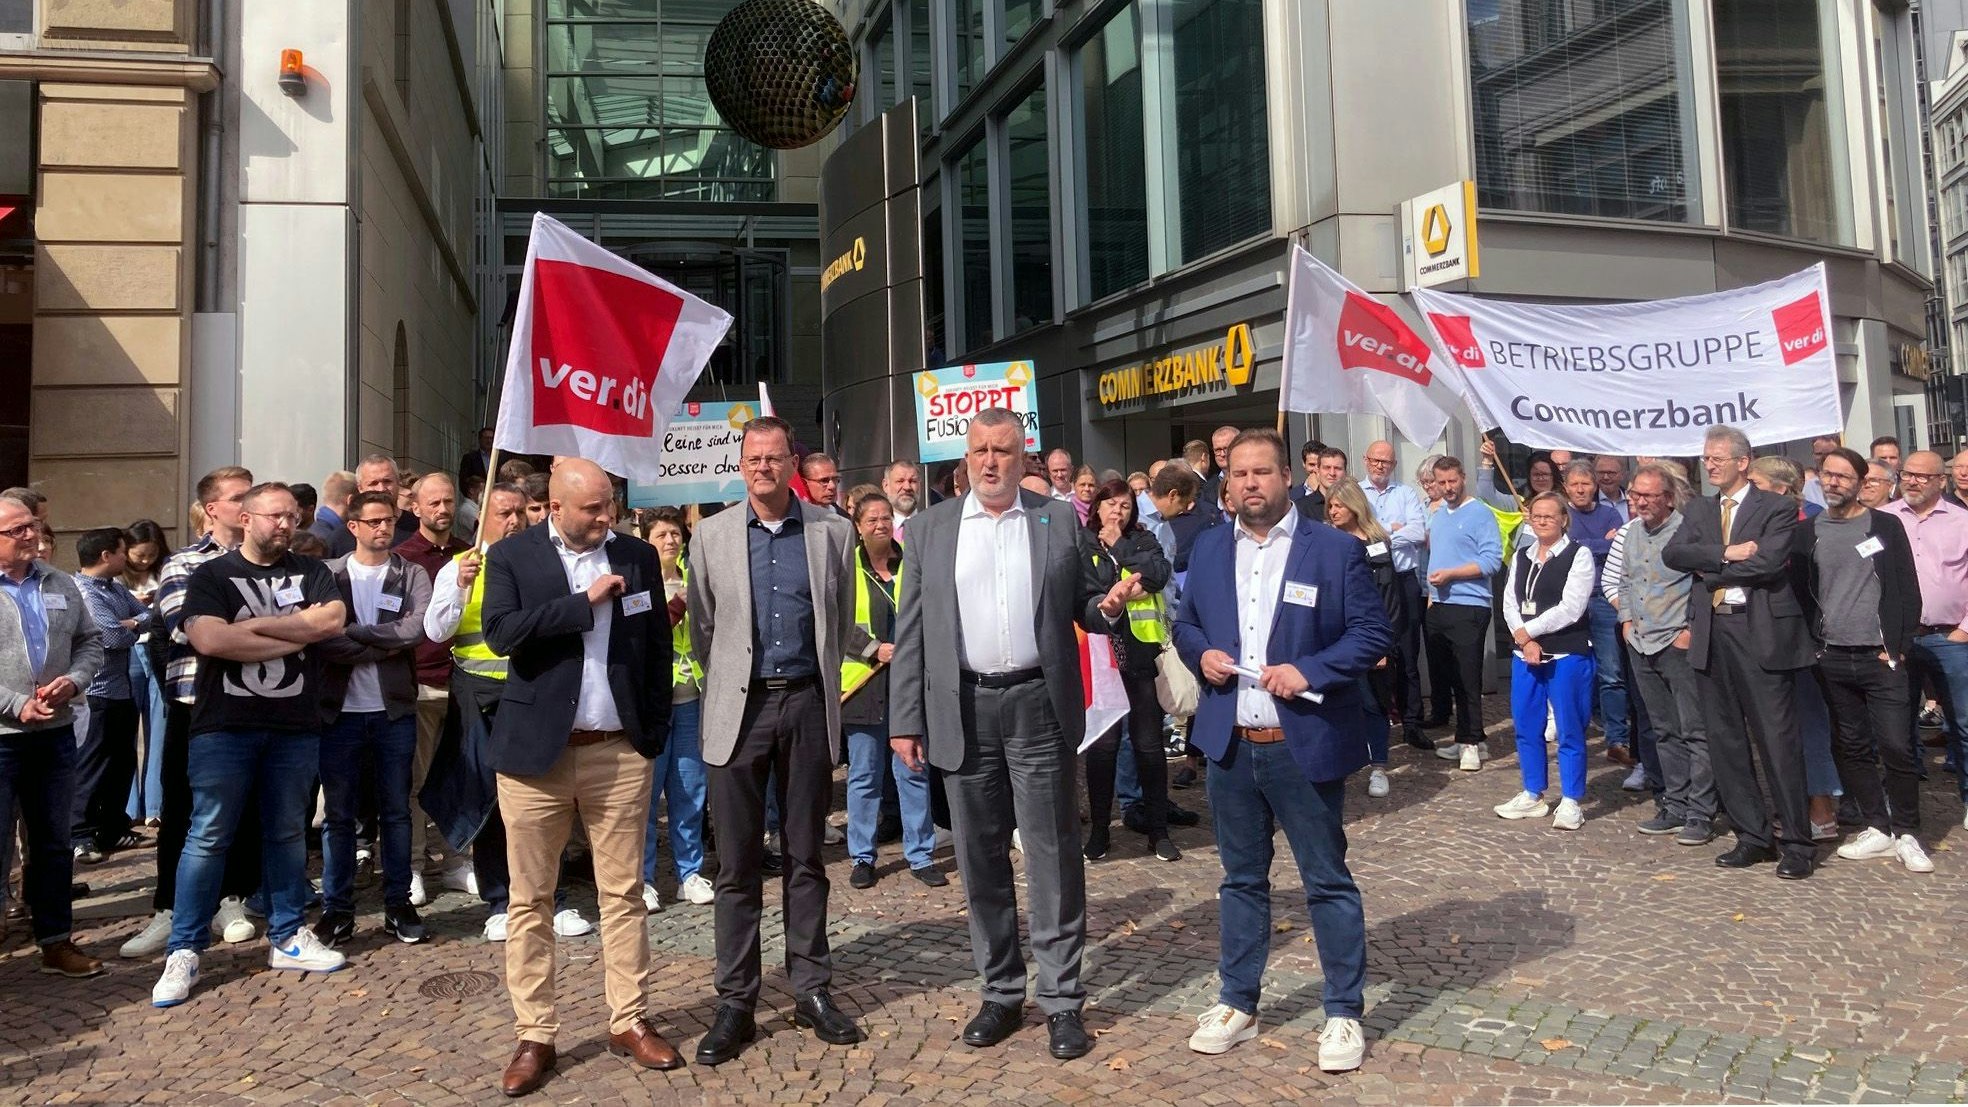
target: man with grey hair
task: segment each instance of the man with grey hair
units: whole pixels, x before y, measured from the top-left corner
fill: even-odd
[[[889,499],[894,519],[893,532],[896,542],[902,540],[904,526],[909,518],[918,513],[921,507],[921,467],[917,462],[897,458],[886,467],[882,482],[882,492]]]
[[[843,517],[848,515],[840,506],[841,479],[838,464],[830,455],[817,451],[806,454],[799,462],[799,471],[808,491],[808,502],[826,508]]]
[[[1750,443],[1742,431],[1724,426],[1707,430],[1701,463],[1717,497],[1690,500],[1682,524],[1661,554],[1666,567],[1696,576],[1691,605],[1689,664],[1702,676],[1703,710],[1718,795],[1738,838],[1736,846],[1716,859],[1721,867],[1744,868],[1777,860],[1777,876],[1797,880],[1812,875],[1815,854],[1793,688],[1797,672],[1814,664],[1815,644],[1787,569],[1798,526],[1797,510],[1787,497],[1761,491],[1749,483]],[[1776,839],[1762,794],[1767,782],[1781,821],[1781,837]]]
[[[1046,474],[1051,486],[1051,498],[1062,501],[1069,501],[1073,493],[1075,466],[1071,453],[1063,448],[1054,448],[1045,455]]]
[[[1869,461],[1867,470],[1862,478],[1858,499],[1863,506],[1873,509],[1882,509],[1889,503],[1899,498],[1898,475],[1894,469],[1877,457]]]

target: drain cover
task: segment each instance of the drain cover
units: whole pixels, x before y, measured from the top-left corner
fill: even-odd
[[[500,986],[498,977],[488,972],[472,970],[439,974],[428,979],[419,987],[419,992],[423,997],[433,999],[458,999],[486,994],[497,990]]]

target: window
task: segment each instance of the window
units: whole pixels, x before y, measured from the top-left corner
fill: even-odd
[[[1479,205],[1490,208],[1599,217],[1686,221],[1699,217],[1693,187],[1692,87],[1686,54],[1688,0],[1469,0],[1467,12]]]
[[[944,290],[944,237],[941,209],[932,208],[924,212],[922,236],[923,305],[925,356],[925,368],[938,368],[947,363],[949,346]],[[937,180],[931,179],[923,184],[922,195],[928,199],[938,196]]]
[[[954,68],[954,102],[960,102],[982,78],[987,67],[984,5],[990,0],[950,0],[948,15],[955,39],[951,55]]]
[[[397,0],[395,7],[394,48],[394,78],[399,100],[408,107],[411,93],[413,5],[410,0]]]
[[[960,302],[963,322],[959,349],[966,351],[986,344],[994,340],[990,230],[989,176],[986,143],[979,139],[955,161]]]
[[[1040,86],[1006,116],[1004,128],[1008,159],[1011,299],[1013,315],[1010,332],[1015,333],[1053,321],[1050,176],[1046,90]]]
[[[865,64],[863,83],[868,85],[873,96],[863,97],[863,116],[869,120],[875,119],[897,102],[897,72],[896,43],[891,12],[884,12],[878,19],[877,29],[870,35],[869,59]]]
[[[1002,27],[1006,50],[1017,44],[1042,16],[1042,0],[1004,0]]]
[[[908,64],[910,93],[917,99],[918,126],[921,133],[927,134],[938,117],[935,107],[932,61],[933,45],[928,0],[909,0],[906,13],[909,45],[909,60]]]
[[[1728,218],[1735,228],[1829,243],[1848,243],[1852,236],[1850,168],[1843,166],[1841,84],[1835,56],[1823,50],[1824,28],[1833,13],[1820,10],[1820,0],[1712,0]]]
[[[1180,260],[1192,260],[1271,229],[1265,74],[1263,0],[1172,0],[1176,171],[1180,225]]]
[[[701,67],[711,31],[737,0],[549,0],[546,6],[545,95],[547,194],[590,198],[742,201],[775,199],[776,157],[726,128],[709,99]]]
[[[1084,227],[1090,298],[1097,299],[1145,280],[1149,276],[1148,219],[1144,146],[1143,81],[1140,50],[1140,11],[1137,2],[1118,12],[1081,50],[1079,72],[1083,135]]]
[[[32,35],[36,32],[35,19],[35,0],[0,0],[0,35]]]

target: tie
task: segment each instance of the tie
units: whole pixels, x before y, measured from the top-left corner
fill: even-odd
[[[1726,547],[1730,542],[1735,502],[1731,497],[1723,497],[1721,507],[1721,529],[1723,541]],[[1711,608],[1719,608],[1722,604],[1726,589],[1718,589],[1711,593]]]

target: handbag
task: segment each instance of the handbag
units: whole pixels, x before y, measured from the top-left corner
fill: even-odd
[[[1173,645],[1173,634],[1165,609],[1161,617],[1165,640],[1169,643],[1156,658],[1155,690],[1158,703],[1167,714],[1179,719],[1192,718],[1197,709],[1200,696],[1200,681],[1182,660]]]

